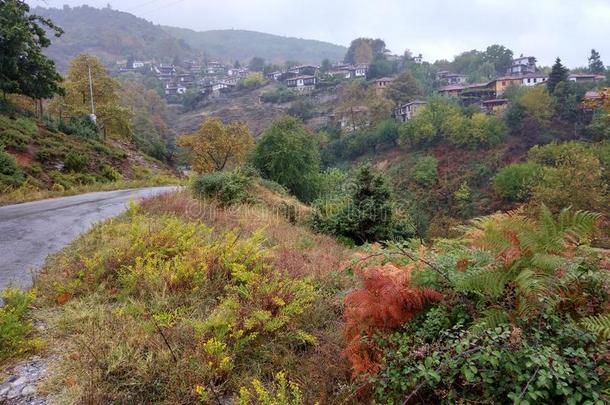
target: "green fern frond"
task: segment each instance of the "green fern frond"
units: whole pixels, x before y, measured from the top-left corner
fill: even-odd
[[[600,338],[605,339],[610,339],[610,312],[605,314],[601,314],[596,316],[592,316],[581,319],[580,324],[587,330],[593,333],[598,334]]]
[[[539,253],[535,253],[531,259],[531,265],[550,274],[555,272],[558,269],[563,268],[567,266],[569,262],[566,258],[560,256],[548,254]]]
[[[504,309],[497,309],[493,308],[495,309],[490,309],[483,312],[483,317],[476,320],[470,328],[471,331],[475,333],[480,333],[486,330],[493,329],[501,325],[509,323],[508,312]]]
[[[454,284],[457,289],[466,292],[472,292],[490,296],[495,298],[500,296],[503,292],[506,285],[513,277],[512,272],[502,269],[493,269],[483,268],[481,269],[473,270],[467,273],[459,275],[454,278]]]

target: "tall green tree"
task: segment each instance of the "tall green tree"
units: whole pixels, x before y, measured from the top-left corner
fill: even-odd
[[[258,169],[263,177],[274,181],[285,186],[300,199],[307,201],[315,197],[316,178],[319,173],[320,165],[319,149],[311,133],[294,117],[284,117],[273,122],[263,133],[262,138],[258,141],[251,160],[254,167]]]
[[[501,45],[493,44],[495,45],[488,46],[486,50],[483,55],[483,59],[487,62],[493,64],[493,65],[497,74],[504,74],[511,65],[513,57],[513,51]]]
[[[64,32],[49,19],[29,13],[31,8],[24,2],[19,0],[0,0],[0,89],[5,94],[16,93],[25,95],[36,99],[49,98],[62,92],[60,85],[61,77],[56,71],[54,63],[42,53],[42,49],[52,44],[46,33],[51,31],[57,38]]]
[[[263,58],[259,57],[253,57],[250,62],[248,67],[251,71],[256,72],[263,72],[263,71],[265,67],[265,61]]]
[[[605,68],[600,56],[599,52],[598,52],[594,49],[592,49],[589,58],[588,57],[589,71],[592,73],[598,74],[602,74],[605,72]]]
[[[568,75],[569,70],[561,63],[561,60],[558,56],[553,66],[547,82],[547,87],[550,93],[554,93],[557,84],[563,81],[567,81]]]

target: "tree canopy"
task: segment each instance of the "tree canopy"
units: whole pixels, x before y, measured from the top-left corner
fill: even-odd
[[[191,150],[191,164],[194,170],[198,173],[204,173],[216,171],[220,171],[228,167],[236,167],[242,164],[245,160],[248,153],[252,150],[254,143],[252,136],[248,128],[245,124],[238,122],[233,122],[225,126],[219,118],[212,118],[205,121],[197,132],[187,135],[183,135],[178,139],[179,145],[187,148]]]
[[[36,99],[49,98],[56,94],[63,93],[60,85],[61,77],[56,71],[54,62],[43,54],[42,49],[50,46],[51,42],[47,35],[47,30],[58,37],[64,32],[50,20],[30,13],[30,8],[25,2],[18,0],[0,0],[0,90],[5,93],[16,93],[25,95]]]
[[[260,172],[263,177],[274,181],[286,187],[299,198],[305,200],[310,199],[314,193],[313,189],[316,175],[319,173],[320,161],[318,148],[311,133],[294,117],[284,117],[273,122],[263,133],[262,138],[258,141],[252,157],[252,163]]]
[[[547,82],[547,87],[551,93],[553,93],[557,84],[568,79],[568,70],[561,62],[561,60],[558,56],[553,66]]]
[[[599,52],[592,48],[590,56],[588,59],[589,71],[592,73],[599,74],[603,74],[605,71],[605,67],[601,59]]]

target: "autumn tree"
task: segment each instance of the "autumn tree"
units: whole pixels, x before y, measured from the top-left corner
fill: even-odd
[[[603,74],[605,71],[605,67],[600,57],[600,53],[593,49],[591,51],[590,57],[588,58],[588,62],[589,70],[591,73],[598,74]]]
[[[52,104],[52,109],[61,116],[76,117],[82,117],[94,112],[97,118],[96,122],[103,131],[104,135],[111,134],[125,137],[131,135],[131,112],[120,103],[120,83],[116,80],[109,76],[104,66],[97,57],[83,53],[71,61],[69,71],[65,81],[65,95],[54,100]],[[91,88],[89,80],[89,70],[91,74]],[[93,101],[90,93],[92,87]],[[94,110],[92,112],[92,101]]]
[[[363,63],[370,64],[375,60],[383,57],[386,50],[386,45],[384,41],[380,39],[364,38],[357,38],[352,41],[343,61],[346,63],[355,64]]]
[[[169,117],[167,106],[165,101],[155,90],[147,88],[141,82],[133,80],[126,80],[121,82],[120,97],[121,103],[129,109],[133,115],[132,124],[133,139],[137,146],[146,153],[160,160],[166,161],[171,159],[175,148],[175,134],[170,127],[168,123]]]
[[[422,96],[423,92],[417,80],[408,72],[404,72],[395,79],[388,87],[385,92],[387,98],[394,102],[396,104],[400,104],[411,101],[417,97]]]
[[[238,122],[233,122],[227,125],[217,118],[212,118],[205,121],[197,132],[191,134],[183,135],[178,138],[178,144],[190,150],[191,154],[191,164],[194,170],[198,173],[203,173],[219,171],[229,167],[236,167],[242,164],[245,160],[248,153],[252,150],[254,143],[252,136],[248,128],[245,124]]]
[[[39,100],[51,97],[62,92],[60,84],[62,78],[56,71],[54,62],[45,56],[41,50],[50,46],[51,42],[46,33],[53,33],[57,38],[64,32],[49,19],[30,13],[30,8],[25,2],[18,0],[1,0],[0,5],[0,89],[4,94],[17,93]],[[40,101],[39,105],[42,113],[42,105]]]

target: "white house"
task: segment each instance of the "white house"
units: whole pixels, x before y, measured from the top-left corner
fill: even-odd
[[[548,76],[546,74],[538,72],[539,73],[529,73],[522,76],[522,85],[525,86],[534,86],[545,82],[548,80]]]
[[[286,79],[285,83],[287,87],[295,89],[299,91],[309,91],[315,89],[316,80],[315,76],[309,76],[305,75],[303,76],[298,76],[291,78]]]
[[[394,109],[394,115],[397,120],[401,122],[406,122],[410,120],[415,117],[421,108],[427,104],[425,101],[415,100],[410,102],[403,104]]]

